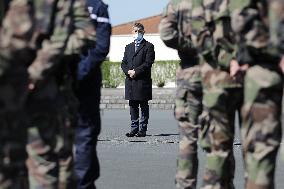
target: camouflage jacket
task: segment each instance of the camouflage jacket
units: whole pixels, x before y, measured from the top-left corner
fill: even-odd
[[[1,28],[3,18],[4,18],[6,12],[8,7],[9,1],[10,0],[4,0],[0,1],[0,26]]]
[[[229,60],[232,58],[234,50],[234,41],[230,24],[230,5],[228,0],[221,0],[217,1],[207,0],[172,0],[168,5],[164,11],[160,25],[161,38],[167,46],[171,47],[189,54],[197,50],[200,56],[207,62],[213,64],[217,67],[221,67],[228,68]]]
[[[195,64],[198,62],[193,62],[195,56],[197,58],[197,46],[196,41],[198,33],[199,35],[200,30],[205,24],[203,15],[200,14],[196,16],[192,14],[192,10],[194,1],[188,0],[171,0],[166,7],[162,15],[161,21],[159,25],[160,36],[163,41],[167,46],[178,50],[179,55],[181,59],[182,64]]]
[[[281,56],[284,54],[284,1],[282,0],[271,0],[269,4],[269,16],[270,36],[270,41],[272,46],[276,48],[278,54]]]
[[[14,56],[15,52],[26,50],[29,52],[35,51],[35,57],[30,65],[28,69],[31,79],[35,81],[43,79],[45,73],[56,66],[58,58],[64,54],[80,54],[82,49],[86,49],[85,46],[91,47],[95,46],[95,27],[91,20],[86,4],[86,0],[12,0],[10,6],[3,23],[0,35],[0,75],[10,68],[9,62]],[[32,56],[31,53],[26,56]]]
[[[257,63],[260,64],[265,64],[269,62],[271,64],[275,64],[279,62],[280,56],[276,48],[282,46],[279,42],[277,31],[280,28],[277,28],[277,23],[279,23],[279,19],[275,15],[276,11],[268,11],[270,9],[272,10],[272,6],[269,6],[272,1],[262,0],[250,0],[241,8],[235,11],[232,15],[232,27],[236,35],[237,42],[238,46],[237,59],[240,64],[246,64],[253,65]],[[282,33],[279,35],[283,35]]]

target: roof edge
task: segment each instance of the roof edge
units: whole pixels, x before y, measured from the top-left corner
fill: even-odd
[[[163,15],[161,14],[157,14],[159,15],[148,16],[150,17],[143,18],[136,20],[130,21],[125,23],[112,26],[112,27],[116,27],[130,24],[132,23],[141,21],[149,19]]]

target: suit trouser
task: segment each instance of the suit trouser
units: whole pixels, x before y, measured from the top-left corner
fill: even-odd
[[[101,129],[100,108],[99,109],[101,90],[101,86],[102,78],[100,69],[94,69],[88,76],[81,81],[79,83],[77,94],[79,100],[78,123],[76,130],[75,143],[76,150],[75,157],[75,172],[77,176],[78,180],[78,189],[94,189],[96,188],[94,184],[95,180],[99,177],[99,163],[97,155],[96,148],[98,137]]]
[[[129,100],[130,111],[131,119],[131,131],[137,132],[138,130],[143,131],[147,131],[147,128],[149,116],[149,109],[148,100],[143,101],[133,100]],[[139,122],[139,104],[140,105],[141,113],[141,117]]]

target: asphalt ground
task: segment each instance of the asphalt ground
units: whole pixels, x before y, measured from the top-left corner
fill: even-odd
[[[176,159],[178,147],[178,134],[177,123],[174,118],[171,110],[167,111],[163,110],[154,110],[150,111],[150,117],[147,135],[145,138],[126,138],[124,134],[130,130],[130,119],[129,110],[107,110],[102,112],[102,131],[100,135],[97,148],[101,169],[101,175],[96,183],[97,189],[174,189],[174,179],[176,168]],[[234,153],[236,161],[235,184],[235,189],[240,189],[244,188],[244,180],[243,165],[240,140],[239,137],[239,131],[237,128],[234,147]],[[276,184],[276,189],[284,189],[284,163],[278,159],[277,166],[275,182]],[[199,166],[198,187],[200,187],[205,161],[205,153],[199,148]]]

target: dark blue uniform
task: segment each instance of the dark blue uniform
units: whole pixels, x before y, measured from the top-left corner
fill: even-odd
[[[101,126],[99,103],[100,103],[100,91],[102,79],[100,65],[105,58],[109,51],[111,28],[109,20],[108,10],[106,9],[109,7],[100,0],[87,0],[87,4],[90,15],[96,28],[96,47],[88,50],[88,55],[82,55],[82,59],[78,66],[77,79],[78,77],[78,86],[77,95],[79,100],[78,123],[76,131],[75,146],[76,146],[75,161],[75,170],[78,180],[78,189],[95,189],[94,181],[99,177],[99,164],[96,151],[97,139],[100,132]]]

